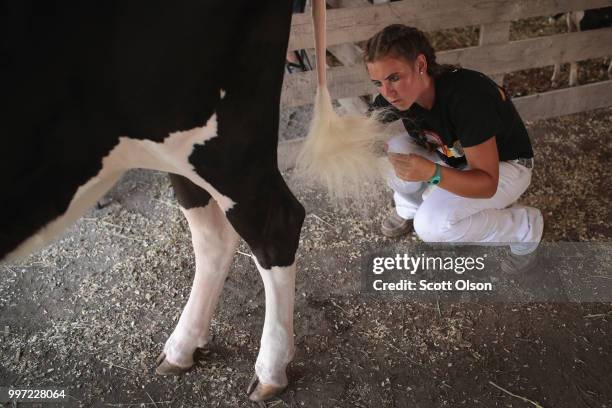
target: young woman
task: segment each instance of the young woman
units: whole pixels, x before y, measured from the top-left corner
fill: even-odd
[[[411,219],[415,231],[422,240],[430,242],[468,242],[509,244],[513,255],[525,255],[535,251],[542,236],[544,222],[539,209],[514,204],[530,184],[533,165],[533,152],[525,126],[505,91],[480,72],[437,64],[434,51],[423,33],[415,28],[397,24],[387,27],[372,37],[366,44],[365,61],[370,78],[380,92],[374,103],[375,107],[388,109],[392,118],[401,118],[407,132],[392,138],[388,144],[388,156],[395,173],[388,176],[388,184],[394,190],[395,211],[383,222],[382,233],[388,236],[398,236],[410,231]]]

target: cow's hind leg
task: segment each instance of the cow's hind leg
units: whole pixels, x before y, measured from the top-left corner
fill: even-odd
[[[569,32],[575,32],[580,31],[580,22],[584,16],[584,11],[568,12],[567,15],[567,24]],[[577,62],[573,61],[570,64],[569,81],[569,85],[573,86],[577,85],[578,79],[578,66]]]
[[[293,357],[294,350],[293,329],[293,319],[295,280],[296,273],[295,254],[298,246],[301,227],[305,216],[304,208],[291,193],[277,170],[265,179],[256,195],[245,197],[238,197],[236,206],[227,212],[228,218],[236,230],[249,245],[254,255],[257,268],[262,278],[265,290],[265,319],[259,352],[255,366],[256,376],[249,387],[250,400],[261,401],[270,398],[287,386],[286,367]]]
[[[556,87],[558,82],[558,79],[560,75],[560,63],[555,63],[553,69],[553,73],[551,77],[551,85],[552,87]]]
[[[163,375],[172,374],[180,374],[193,365],[193,355],[197,348],[204,347],[208,341],[210,323],[232,260],[238,241],[238,236],[228,221],[223,211],[207,192],[182,176],[170,175],[182,211],[187,219],[192,236],[196,268],[193,284],[189,298],[175,329],[165,344],[156,372]]]

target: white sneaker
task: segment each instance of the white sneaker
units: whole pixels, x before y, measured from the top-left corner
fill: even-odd
[[[517,255],[511,251],[501,260],[500,265],[501,271],[507,275],[523,274],[527,274],[533,271],[540,266],[540,251],[536,249],[529,253],[524,255]]]
[[[533,232],[534,241],[526,242],[510,243],[510,249],[512,254],[521,256],[522,255],[528,255],[536,250],[541,240],[544,229],[544,220],[540,210],[532,207],[520,206],[513,206],[513,208],[519,207],[525,209],[528,213],[528,219],[529,227]]]

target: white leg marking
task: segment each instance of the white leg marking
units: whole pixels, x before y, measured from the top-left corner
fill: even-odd
[[[194,280],[190,296],[174,331],[165,344],[164,351],[168,362],[186,368],[193,364],[193,354],[196,349],[207,344],[211,319],[218,301],[236,247],[238,243],[238,236],[217,204],[212,199],[206,207],[182,210],[188,221],[192,235],[196,266]]]
[[[292,360],[294,352],[293,325],[293,318],[296,264],[286,267],[273,267],[269,270],[261,267],[256,260],[254,260],[261,275],[265,290],[265,319],[259,352],[255,367],[260,383],[283,387],[287,385],[286,366]]]
[[[560,64],[558,63],[556,64],[554,64],[553,73],[551,79],[551,83],[554,87],[556,85],[560,72]]]
[[[584,16],[584,11],[576,11],[567,13],[567,24],[569,32],[575,32],[580,31],[580,23]],[[574,86],[577,84],[578,74],[578,67],[576,62],[570,62],[569,83],[570,86]]]
[[[578,67],[576,62],[571,62],[570,65],[569,84],[571,86],[575,86],[577,83],[578,71]]]

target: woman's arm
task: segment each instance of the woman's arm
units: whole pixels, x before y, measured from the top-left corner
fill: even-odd
[[[441,166],[441,181],[437,186],[458,195],[469,198],[489,198],[496,194],[499,174],[499,160],[495,136],[475,146],[463,148],[470,170],[462,170]],[[435,163],[415,154],[404,155],[406,154],[389,153],[389,159],[394,168],[398,178],[408,181],[427,181],[435,174]]]

